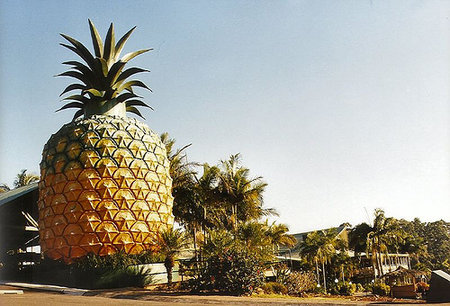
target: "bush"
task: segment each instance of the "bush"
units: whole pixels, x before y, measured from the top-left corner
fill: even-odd
[[[305,292],[310,292],[314,291],[317,287],[317,285],[314,274],[311,272],[302,272],[294,271],[287,275],[283,283],[286,287],[288,291],[288,294],[293,295],[300,295]]]
[[[141,268],[133,267],[130,267],[117,270],[111,270],[101,275],[98,279],[94,284],[93,288],[98,289],[105,289],[125,287],[144,287],[152,283],[153,279],[150,274],[150,270],[145,270],[142,266]]]
[[[356,291],[358,292],[362,292],[366,291],[363,285],[359,283],[357,283],[356,286]]]
[[[375,282],[372,288],[372,292],[375,294],[379,295],[388,296],[390,293],[390,286],[385,284],[385,283],[378,281],[376,282]]]
[[[355,292],[357,288],[356,284],[345,282],[340,281],[331,288],[331,293],[341,295],[351,295]]]
[[[188,288],[194,291],[205,290],[217,290],[221,292],[240,295],[253,293],[254,289],[261,286],[264,278],[262,265],[256,256],[243,249],[235,248],[231,249],[226,249],[220,254],[211,255],[205,262],[201,263],[192,276],[194,277],[188,282]]]
[[[266,294],[273,294],[271,293],[280,294],[287,294],[288,292],[288,290],[285,285],[275,282],[266,282],[262,287],[262,288]]]
[[[51,284],[90,289],[96,289],[126,287],[143,287],[151,283],[152,279],[150,275],[150,270],[131,266],[142,263],[138,257],[144,255],[130,255],[120,252],[112,255],[102,256],[91,254],[77,260],[73,263],[68,265],[60,261],[56,261],[48,259],[44,259],[40,264],[36,266],[36,280],[40,282]]]
[[[318,286],[316,285],[314,289],[312,291],[313,293],[320,294],[325,294],[327,293],[324,287],[320,286]]]

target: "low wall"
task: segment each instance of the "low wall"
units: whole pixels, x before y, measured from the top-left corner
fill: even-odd
[[[164,265],[164,263],[155,263],[151,264],[147,264],[135,265],[133,266],[139,268],[143,267],[145,271],[150,270],[150,275],[152,275],[153,279],[153,284],[163,284],[167,283],[167,274],[166,269]],[[172,281],[175,282],[181,281],[181,278],[178,271],[179,271],[179,266],[178,262],[176,262],[173,268],[172,273]]]

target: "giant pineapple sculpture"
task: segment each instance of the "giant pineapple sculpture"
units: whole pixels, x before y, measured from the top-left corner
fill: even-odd
[[[129,53],[119,58],[124,45],[134,28],[129,31],[115,44],[113,23],[109,28],[104,43],[90,19],[89,23],[94,49],[94,56],[78,41],[66,35],[60,34],[71,44],[61,44],[81,57],[85,63],[74,61],[64,62],[72,68],[59,75],[72,77],[80,81],[67,87],[62,94],[75,91],[79,93],[65,98],[68,103],[59,110],[73,108],[78,109],[72,122],[66,124],[56,133],[51,136],[44,148],[40,165],[41,177],[39,185],[39,229],[42,252],[51,259],[61,259],[68,263],[89,253],[107,255],[121,251],[132,254],[155,248],[156,236],[159,231],[173,224],[171,187],[172,181],[169,175],[169,164],[164,146],[158,136],[143,123],[126,116],[127,111],[142,117],[136,106],[147,106],[133,91],[133,87],[149,88],[139,80],[127,80],[130,76],[147,70],[135,67],[124,69],[125,63],[149,49]]]

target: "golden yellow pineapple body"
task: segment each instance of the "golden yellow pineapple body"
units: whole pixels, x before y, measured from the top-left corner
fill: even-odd
[[[171,187],[172,181],[169,175],[169,164],[164,146],[157,135],[144,124],[134,119],[101,115],[94,115],[89,118],[77,120],[65,125],[49,139],[43,150],[39,200],[39,228],[42,252],[52,259],[63,259],[66,263],[90,253],[101,255],[112,254],[119,251],[135,254],[155,247],[157,232],[163,228],[173,224]]]

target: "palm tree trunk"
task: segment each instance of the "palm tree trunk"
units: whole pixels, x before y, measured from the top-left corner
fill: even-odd
[[[172,269],[173,269],[172,267],[168,267],[167,270],[167,275],[168,285],[171,286],[172,282]]]
[[[374,279],[377,278],[377,274],[378,270],[377,263],[376,254],[373,249],[372,251],[371,258],[372,265],[373,267]]]
[[[376,255],[378,270],[378,277],[381,277],[383,275],[382,268],[382,264],[381,253],[380,255],[377,251],[377,257]]]
[[[167,274],[168,286],[170,287],[172,283],[172,271],[174,264],[174,259],[172,257],[168,256],[167,256],[164,263],[166,268]]]
[[[196,261],[198,261],[197,244],[197,239],[196,235],[197,231],[196,229],[196,225],[194,225],[193,228],[193,242],[195,257]]]
[[[323,277],[323,281],[324,285],[325,293],[327,292],[326,280],[325,269],[325,265],[323,260],[322,263],[322,267]]]
[[[320,284],[320,278],[318,264],[317,259],[315,259],[316,266],[317,282],[319,286]]]

